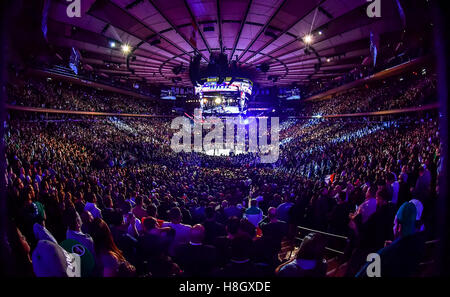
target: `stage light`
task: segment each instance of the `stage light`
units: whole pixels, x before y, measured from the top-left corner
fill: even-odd
[[[313,39],[312,35],[308,34],[309,35],[305,35],[303,38],[303,42],[306,44],[311,44],[313,40]]]
[[[124,54],[128,54],[131,50],[131,47],[127,44],[123,44],[121,47],[122,51]]]
[[[326,62],[330,62],[331,60],[331,58],[327,58],[326,61]]]
[[[215,103],[218,104],[220,104],[222,102],[221,98],[217,97],[215,99]]]
[[[321,35],[322,35],[322,31],[319,31],[318,34]]]
[[[114,41],[110,41],[109,45],[111,48],[115,48],[116,47],[116,43]]]

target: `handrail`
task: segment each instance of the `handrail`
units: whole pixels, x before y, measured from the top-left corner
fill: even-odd
[[[297,228],[305,230],[316,233],[319,233],[325,235],[342,239],[347,240],[348,240],[348,237],[340,235],[330,233],[313,229],[301,226],[297,226]]]
[[[327,247],[325,247],[325,251],[326,250],[342,255],[346,254],[342,251],[341,251]],[[296,237],[294,238],[301,241],[305,240],[303,239],[305,238]]]
[[[440,242],[440,239],[436,239],[434,240],[430,240],[425,242],[426,245],[430,244],[434,244]]]

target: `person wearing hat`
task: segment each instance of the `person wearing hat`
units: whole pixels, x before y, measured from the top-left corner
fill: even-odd
[[[425,250],[425,239],[422,232],[416,232],[416,224],[417,210],[415,205],[410,202],[405,202],[399,209],[396,215],[394,222],[393,232],[396,239],[391,243],[377,252],[380,257],[381,264],[380,271],[381,277],[405,277],[414,276],[415,272],[416,272]],[[358,277],[363,277],[367,276],[367,269],[369,262],[355,275]]]
[[[263,214],[261,209],[257,206],[258,203],[256,199],[252,199],[250,203],[250,207],[246,209],[244,213],[244,217],[250,221],[255,227],[257,227],[259,223],[263,218]]]
[[[415,199],[411,199],[410,202],[414,204],[416,206],[417,212],[416,219],[416,223],[417,231],[420,232],[425,230],[425,226],[422,217],[423,209],[424,209],[423,205],[419,200]]]
[[[55,242],[43,239],[45,240],[39,240],[37,245],[32,254],[33,271],[37,277],[73,277],[80,276],[80,259],[78,255],[68,253],[60,246]]]

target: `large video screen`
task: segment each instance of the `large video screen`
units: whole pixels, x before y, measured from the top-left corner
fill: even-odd
[[[219,84],[217,83],[219,79],[217,76],[212,78],[207,78],[204,83],[200,86],[195,86],[195,94],[205,93],[210,92],[243,92],[249,96],[252,94],[253,83],[250,80],[242,78],[235,78],[234,82],[231,77],[226,77],[223,83]]]
[[[183,97],[183,96],[188,94],[192,94],[193,92],[192,88],[174,87],[170,87],[172,88],[161,89],[160,98],[160,99],[167,100],[176,100],[178,95],[179,98],[180,96]]]
[[[297,88],[292,88],[286,92],[286,100],[297,100],[301,99],[300,92],[301,91]]]
[[[252,93],[253,84],[249,79],[226,77],[222,83],[218,84],[219,78],[217,77],[208,77],[210,78],[202,79],[201,85],[195,87],[195,94],[199,96],[201,108],[204,113],[219,114],[231,114],[244,113],[247,107],[247,103]]]

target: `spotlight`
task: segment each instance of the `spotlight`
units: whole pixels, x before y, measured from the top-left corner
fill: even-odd
[[[215,99],[215,103],[218,104],[220,104],[222,101],[220,97],[216,97]]]
[[[327,58],[326,61],[326,62],[330,62],[331,60],[331,58]]]
[[[318,31],[318,34],[321,35],[322,35],[322,31]]]
[[[309,35],[305,35],[303,38],[303,42],[306,44],[311,44],[313,40],[313,39],[312,35],[308,34]]]
[[[116,43],[113,41],[111,41],[110,40],[109,45],[111,48],[115,48],[116,47]]]
[[[127,44],[123,44],[121,47],[121,49],[124,54],[128,54],[131,50],[131,47]]]

